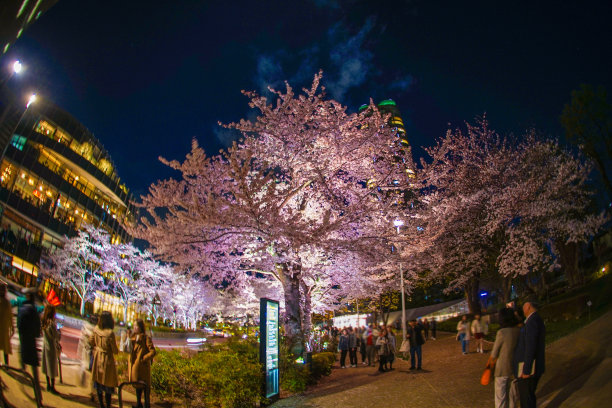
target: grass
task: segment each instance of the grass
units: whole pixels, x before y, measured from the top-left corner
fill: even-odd
[[[546,325],[546,343],[549,344],[583,327],[612,309],[612,273],[592,281],[583,286],[551,298],[549,303],[543,306],[540,311]],[[456,332],[456,326],[461,317],[457,317],[438,323],[438,331]],[[484,337],[490,341],[494,341],[499,325],[492,322],[489,327],[489,333]],[[588,300],[592,303],[589,312]]]

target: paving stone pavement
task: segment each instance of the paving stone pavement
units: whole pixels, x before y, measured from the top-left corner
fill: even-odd
[[[329,377],[325,378],[316,386],[302,394],[281,400],[274,404],[274,408],[297,407],[308,407],[337,408],[355,406],[362,408],[383,406],[408,408],[417,407],[446,408],[453,407],[477,408],[494,406],[493,385],[483,386],[478,383],[487,361],[492,344],[486,345],[484,354],[475,353],[475,344],[470,344],[470,352],[467,356],[461,353],[460,344],[455,339],[455,335],[450,333],[439,333],[437,340],[429,340],[423,347],[423,371],[409,371],[410,363],[396,359],[393,372],[377,373],[377,368],[360,365],[356,368],[340,369],[338,361]]]

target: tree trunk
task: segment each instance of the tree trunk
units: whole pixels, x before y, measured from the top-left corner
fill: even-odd
[[[123,314],[123,320],[125,325],[127,326],[128,306],[128,304],[126,303],[124,303]]]
[[[577,286],[583,284],[583,278],[578,266],[579,254],[579,248],[577,243],[566,243],[561,240],[556,240],[556,247],[558,251],[560,263],[570,286]]]
[[[479,291],[479,277],[475,276],[475,277],[471,278],[465,288],[465,293],[468,304],[469,311],[473,314],[481,314],[481,309]]]
[[[81,297],[80,311],[80,315],[83,316],[84,316],[85,312],[85,303],[86,305],[85,297],[83,297],[82,299]]]
[[[304,335],[302,327],[302,321],[300,313],[300,292],[301,266],[297,264],[289,265],[285,263],[277,266],[280,270],[279,276],[283,287],[285,302],[285,316],[284,327],[286,340],[292,353],[297,356],[301,356],[304,350]]]
[[[508,276],[509,277],[502,277],[501,279],[502,295],[502,300],[505,304],[506,303],[510,302],[511,298],[512,284],[512,278]]]
[[[310,289],[302,279],[300,283],[302,288],[304,299],[304,307],[302,313],[302,327],[306,344],[306,350],[311,352],[312,348],[312,312],[311,314],[312,306]]]

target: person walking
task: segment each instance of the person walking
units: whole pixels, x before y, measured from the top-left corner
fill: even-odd
[[[396,338],[391,327],[388,327],[387,332],[387,337],[389,341],[389,354],[387,357],[387,361],[389,364],[389,371],[393,370],[392,364],[393,364],[395,358],[396,350]]]
[[[350,366],[352,367],[356,367],[357,365],[357,337],[352,327],[349,327],[348,332],[348,340],[349,354]]]
[[[424,334],[425,341],[429,339],[429,337],[430,324],[427,318],[424,318],[422,323]]]
[[[495,362],[494,377],[495,375],[495,408],[504,408],[515,407],[510,402],[509,390],[513,377],[513,371],[512,367],[514,352],[518,339],[520,331],[517,325],[513,310],[506,308],[500,310],[499,315],[500,328],[497,332],[495,342],[491,354],[491,360]]]
[[[50,305],[46,305],[43,312],[42,323],[43,340],[42,359],[42,373],[46,375],[47,391],[53,394],[59,394],[55,387],[55,379],[59,374],[59,364],[58,359],[61,353],[60,338],[60,334],[57,329],[55,317],[55,307]]]
[[[470,325],[467,319],[467,315],[463,315],[461,319],[457,325],[457,338],[461,343],[462,353],[467,356],[469,349],[470,329]]]
[[[376,342],[376,348],[379,360],[379,365],[378,372],[385,372],[386,368],[387,358],[389,354],[389,342],[386,329],[382,328]]]
[[[153,345],[152,338],[146,334],[144,322],[142,319],[137,319],[131,339],[132,348],[129,360],[129,368],[128,373],[130,381],[134,382],[141,381],[145,382],[147,389],[150,390],[151,384],[151,364],[153,357],[157,354]],[[136,408],[144,408],[141,401],[143,388],[136,388],[137,403]]]
[[[12,307],[7,297],[7,288],[5,284],[0,282],[0,350],[2,350],[4,355],[4,364],[9,366],[9,357],[12,351],[11,346],[11,339],[14,334]]]
[[[114,355],[119,353],[114,333],[114,322],[112,316],[109,312],[105,311],[100,315],[97,327],[94,328],[90,343],[93,349],[92,375],[95,389],[97,393],[99,404],[101,408],[110,408],[112,396],[114,389],[118,384],[116,365]]]
[[[90,343],[90,339],[93,334],[94,327],[97,322],[97,317],[90,317],[89,319],[84,321],[81,328],[81,332],[77,348],[77,356],[80,361],[79,374],[79,383],[81,387],[88,387],[89,389],[91,402],[94,402],[96,393],[90,375],[93,356],[92,351],[93,351]]]
[[[367,364],[366,359],[366,348],[365,341],[363,337],[363,334],[364,330],[360,328],[358,331],[357,336],[357,347],[360,353],[362,361],[362,364],[365,365]]]
[[[375,364],[376,347],[376,337],[373,330],[371,324],[367,329],[364,334],[366,346],[366,352],[367,356],[368,366],[371,366]]]
[[[435,317],[433,318],[432,319],[431,324],[432,340],[436,340],[437,332],[437,321]]]
[[[338,348],[341,353],[340,362],[341,368],[346,368],[345,364],[346,360],[346,356],[348,352],[349,348],[349,338],[348,333],[346,329],[342,329],[339,339]]]
[[[476,314],[471,324],[471,333],[475,339],[476,345],[477,346],[476,351],[478,353],[484,353],[483,346],[484,332],[482,323],[481,322],[481,316],[478,314]]]
[[[523,312],[526,317],[524,326],[520,328],[520,332],[514,356],[514,363],[515,375],[517,379],[521,408],[536,408],[536,396],[535,394],[538,382],[545,370],[545,335],[546,329],[543,321],[538,312],[538,304],[534,301],[527,301],[523,306]]]
[[[36,338],[40,337],[41,333],[41,324],[40,317],[36,309],[35,301],[36,299],[37,289],[30,287],[22,290],[26,298],[19,309],[18,314],[17,324],[20,343],[21,359],[21,365],[25,370],[25,365],[31,366],[33,378],[36,387],[39,387],[39,382],[38,369],[39,361],[36,346]],[[42,401],[38,402],[42,405]]]
[[[410,349],[411,363],[410,370],[422,370],[422,346],[425,342],[422,325],[418,324],[416,319],[409,320],[409,325],[407,328],[407,339],[410,345]]]

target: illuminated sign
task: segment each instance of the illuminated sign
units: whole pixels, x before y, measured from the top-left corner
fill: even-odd
[[[271,399],[277,399],[279,396],[279,302],[261,297],[260,302],[260,361],[263,365],[264,369],[264,397]]]

